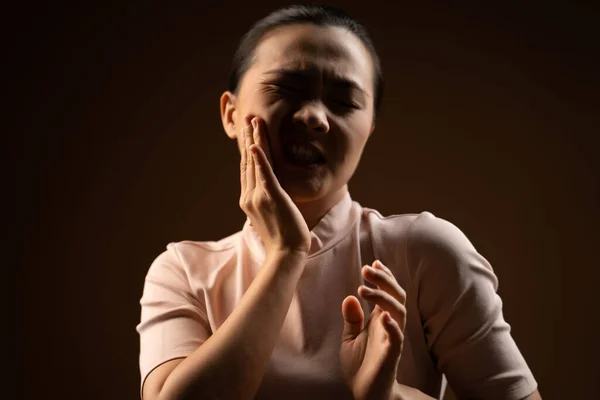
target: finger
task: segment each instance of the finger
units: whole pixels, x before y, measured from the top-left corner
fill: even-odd
[[[261,188],[270,199],[274,199],[277,195],[279,193],[277,189],[278,182],[270,164],[269,164],[265,153],[258,145],[254,144],[250,149],[251,157],[253,157],[255,161],[256,179],[256,186]]]
[[[254,135],[253,140],[254,138],[254,143],[258,144],[264,152],[271,167],[273,162],[266,130],[266,126],[263,120],[259,118],[255,118],[252,122],[253,122]]]
[[[394,276],[387,273],[383,270],[366,265],[365,265],[362,270],[363,277],[368,281],[376,285],[381,289],[392,295],[394,298],[402,304],[406,304],[406,293],[402,287],[398,283]],[[375,263],[372,265],[376,266],[379,264]]]
[[[240,170],[241,196],[242,201],[245,195],[247,184],[246,180],[247,166],[247,159],[250,155],[247,147],[245,143],[245,138],[243,138],[243,144],[241,147],[241,153]]]
[[[380,289],[371,289],[365,286],[359,286],[359,295],[367,301],[375,304],[385,311],[389,312],[403,329],[406,325],[406,309],[400,302],[388,293]]]
[[[246,175],[246,188],[247,192],[251,192],[255,187],[255,165],[253,157],[247,156]],[[253,144],[253,140],[252,125],[250,124],[243,128],[244,141],[246,149],[249,153],[249,147]]]
[[[388,337],[390,344],[390,351],[388,355],[390,361],[397,361],[398,355],[399,357],[403,349],[404,335],[399,325],[395,319],[391,317],[389,313],[384,313],[380,316],[383,327],[388,335]]]
[[[344,342],[355,339],[363,329],[364,317],[364,313],[358,299],[354,296],[347,296],[342,303],[342,313],[344,320],[344,326],[342,334],[342,342]]]
[[[379,260],[375,260],[373,264],[372,263],[373,268],[379,269],[385,272],[386,274],[395,279],[395,278],[393,274],[390,269],[386,266]]]
[[[268,158],[268,154],[266,150],[262,145],[261,134],[259,124],[259,117],[252,118],[253,143],[255,143],[251,147],[254,158],[255,172],[255,179],[256,185],[262,184],[263,189],[266,183],[263,175],[261,178],[261,171],[259,171],[259,161],[262,161],[262,158],[256,157],[256,153],[257,149],[252,149],[252,147],[258,146]],[[264,171],[264,164],[262,168]]]

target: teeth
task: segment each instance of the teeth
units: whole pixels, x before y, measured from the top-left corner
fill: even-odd
[[[294,144],[291,149],[291,153],[293,154],[296,159],[302,162],[313,162],[318,161],[319,157],[317,153],[310,148]]]
[[[311,149],[306,147],[295,145],[293,145],[292,150],[292,152],[296,155],[312,157],[316,156],[315,152]]]

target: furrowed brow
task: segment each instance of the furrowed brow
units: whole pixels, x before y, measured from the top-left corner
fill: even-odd
[[[282,68],[278,68],[266,72],[265,75],[276,75],[295,80],[304,81],[316,75],[318,73],[311,70],[301,70]],[[355,90],[365,95],[367,95],[366,91],[356,82],[348,78],[337,76],[327,79],[333,84],[331,85],[339,89]]]

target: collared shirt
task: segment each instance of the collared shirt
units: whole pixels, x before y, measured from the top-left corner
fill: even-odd
[[[510,334],[510,325],[503,319],[501,298],[497,295],[498,280],[491,266],[456,226],[428,212],[383,217],[378,211],[362,206],[347,193],[311,230],[311,249],[257,395],[256,399],[353,399],[342,379],[339,366],[339,352],[344,321],[341,312],[342,301],[348,294],[358,297],[367,319],[374,306],[357,295],[359,285],[373,286],[362,278],[361,267],[378,259],[389,268],[406,293],[407,321],[402,355],[398,366],[397,381],[437,398],[443,398],[447,381],[460,399],[521,399],[537,390],[537,383]],[[148,271],[141,300],[141,320],[136,329],[140,336],[140,359],[141,385],[152,370],[164,362],[189,355],[220,327],[237,305],[265,260],[265,246],[247,218],[242,230],[218,241],[184,241],[168,244],[167,249],[154,260]]]

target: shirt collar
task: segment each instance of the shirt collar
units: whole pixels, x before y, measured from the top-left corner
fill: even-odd
[[[309,253],[309,257],[322,250],[328,248],[336,243],[339,238],[343,237],[354,224],[359,213],[360,205],[352,200],[349,192],[346,192],[345,196],[324,215],[310,232],[311,236],[311,247]],[[247,217],[242,230],[242,235],[254,257],[260,261],[264,260],[266,254],[264,245],[260,236],[250,224],[250,219]]]

